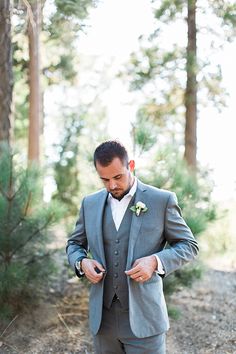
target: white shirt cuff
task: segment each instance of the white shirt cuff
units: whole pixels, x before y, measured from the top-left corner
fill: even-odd
[[[154,255],[156,258],[158,266],[157,267],[157,271],[156,269],[157,274],[163,275],[165,274],[165,270],[164,269],[161,261],[159,257],[155,254]]]

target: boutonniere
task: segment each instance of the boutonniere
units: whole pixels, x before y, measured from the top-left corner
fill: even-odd
[[[130,208],[131,211],[135,212],[136,216],[139,216],[141,212],[146,212],[148,209],[144,203],[140,201],[139,200],[136,204],[131,207]]]

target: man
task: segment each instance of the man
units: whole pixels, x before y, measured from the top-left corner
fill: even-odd
[[[107,141],[98,146],[94,154],[94,163],[97,173],[106,188],[84,198],[77,223],[74,231],[68,241],[67,250],[69,262],[79,277],[86,276],[91,283],[89,311],[90,309],[90,326],[94,339],[95,350],[97,354],[125,353],[142,354],[140,353],[165,354],[165,334],[169,327],[167,311],[163,293],[162,278],[194,258],[198,251],[197,243],[181,215],[176,199],[175,194],[146,185],[141,182],[133,176],[134,161],[129,162],[127,152],[123,145],[116,141]],[[169,247],[165,248],[166,243]]]

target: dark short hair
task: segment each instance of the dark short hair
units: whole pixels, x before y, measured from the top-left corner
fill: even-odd
[[[97,161],[100,165],[104,166],[107,166],[112,162],[114,158],[118,157],[122,162],[122,163],[128,167],[128,154],[126,149],[119,141],[113,140],[109,140],[111,141],[106,141],[100,144],[96,149],[94,153],[94,165],[96,169],[96,165]]]

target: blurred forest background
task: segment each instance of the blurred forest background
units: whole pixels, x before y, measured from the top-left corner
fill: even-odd
[[[170,297],[210,270],[223,270],[235,274],[235,192],[236,172],[233,159],[235,146],[233,126],[235,128],[232,104],[236,94],[232,90],[235,73],[234,65],[227,81],[224,76],[224,61],[235,63],[236,3],[230,0],[152,0],[148,1],[82,0],[1,0],[0,5],[0,352],[31,352],[29,339],[25,342],[18,338],[13,341],[7,337],[14,327],[33,326],[21,317],[39,307],[41,303],[64,304],[62,313],[69,304],[79,301],[74,286],[79,284],[66,264],[65,249],[66,239],[74,225],[82,197],[102,187],[96,175],[92,161],[93,151],[100,142],[112,138],[117,138],[127,146],[131,157],[137,161],[136,175],[146,183],[176,192],[185,219],[200,243],[201,253],[198,261],[167,278],[164,283],[166,296]],[[60,324],[71,334],[68,318],[58,312],[56,316]],[[179,317],[178,310],[169,302],[169,313],[175,318]],[[80,291],[86,299],[88,285],[83,281]],[[54,322],[45,327],[58,327],[58,323]],[[51,352],[66,352],[66,349],[55,349]],[[91,347],[89,338],[85,348]],[[86,323],[86,316],[81,319]]]

